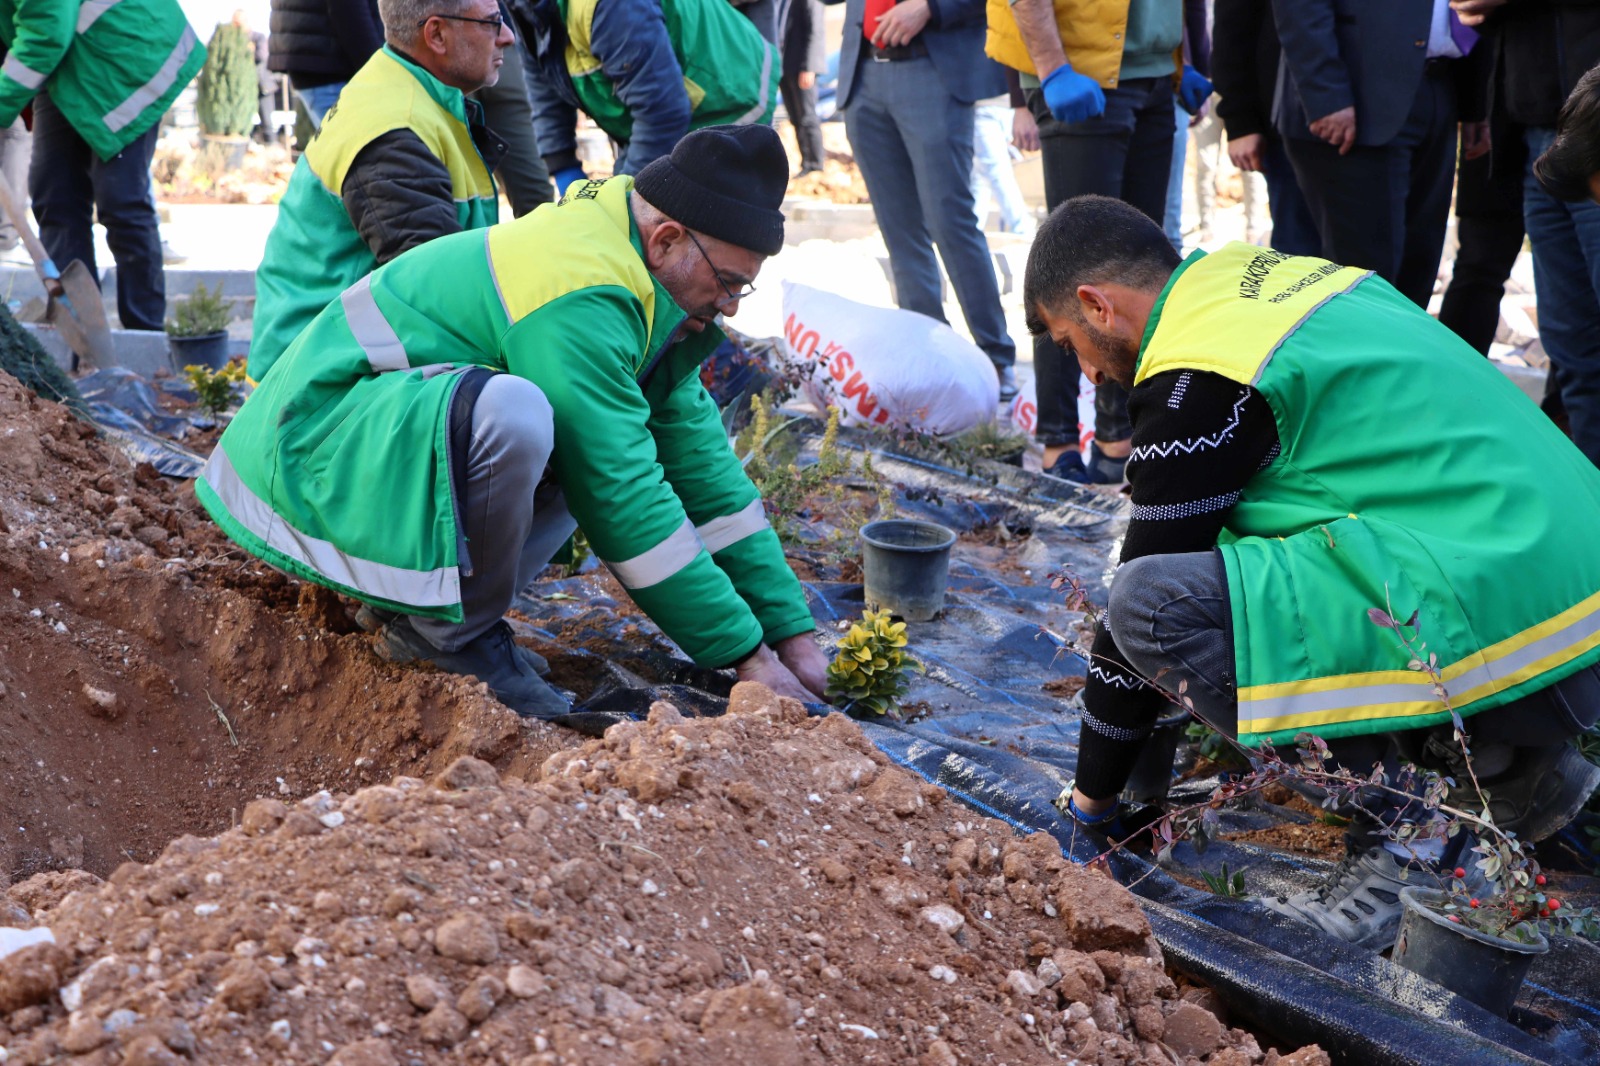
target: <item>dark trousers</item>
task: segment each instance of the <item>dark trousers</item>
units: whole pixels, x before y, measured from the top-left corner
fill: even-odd
[[[1522,189],[1524,160],[1523,131],[1508,121],[1496,120],[1492,127],[1494,152],[1473,160],[1461,158],[1457,171],[1456,203],[1458,247],[1451,281],[1444,294],[1438,320],[1486,356],[1499,324],[1499,308],[1505,285],[1522,245],[1525,232]]]
[[[1272,225],[1272,248],[1287,254],[1316,256],[1321,254],[1321,239],[1313,216],[1297,181],[1282,139],[1275,135],[1264,135],[1262,169],[1267,187]]]
[[[165,315],[165,281],[158,219],[151,191],[150,169],[159,128],[153,126],[109,161],[100,159],[44,92],[34,98],[34,151],[29,186],[42,244],[59,267],[78,259],[97,277],[92,226],[96,216],[106,230],[108,244],[117,264],[117,310],[124,329],[161,330]]]
[[[1238,736],[1237,682],[1233,650],[1235,641],[1244,637],[1233,633],[1227,580],[1219,553],[1212,551],[1141,557],[1125,564],[1115,574],[1106,616],[1118,648],[1137,671],[1174,697],[1191,703],[1195,713],[1218,731]],[[1509,748],[1545,748],[1562,744],[1593,726],[1600,713],[1600,668],[1591,666],[1547,687],[1465,720],[1481,766],[1489,761],[1483,746],[1494,744]],[[1404,761],[1428,765],[1429,738],[1445,743],[1431,745],[1434,752],[1454,750],[1449,725],[1325,740],[1335,762],[1359,774],[1381,761],[1393,778]],[[1382,818],[1382,808],[1395,806],[1394,798],[1383,797],[1363,805],[1369,813]]]
[[[1322,256],[1337,263],[1373,270],[1420,306],[1426,306],[1436,281],[1449,212],[1457,144],[1454,83],[1441,67],[1421,78],[1409,116],[1396,137],[1382,146],[1356,146],[1343,156],[1333,146],[1317,139],[1285,138],[1287,151],[1322,238]]]
[[[1574,442],[1594,464],[1600,465],[1600,205],[1587,201],[1567,203],[1549,196],[1533,177],[1531,164],[1554,140],[1554,128],[1531,127],[1526,130],[1529,164],[1524,187],[1525,222],[1531,245],[1538,302],[1540,339],[1550,360],[1567,418],[1567,427]]]
[[[780,90],[786,113],[794,128],[801,157],[802,168],[808,170],[821,169],[825,158],[819,117],[817,111],[817,95],[815,85],[808,89],[802,89],[798,83],[800,71],[785,68],[780,79]]]
[[[1049,209],[1077,195],[1100,194],[1128,202],[1161,226],[1165,212],[1174,139],[1174,100],[1170,78],[1132,78],[1105,92],[1106,108],[1101,116],[1068,125],[1057,121],[1050,113],[1039,90],[1028,91],[1027,102],[1038,123],[1042,149],[1046,202]],[[1076,358],[1043,335],[1033,340],[1038,410],[1036,436],[1045,446],[1077,445],[1077,400],[1080,370]],[[1107,443],[1131,438],[1125,389],[1109,382],[1096,390],[1096,439]]]

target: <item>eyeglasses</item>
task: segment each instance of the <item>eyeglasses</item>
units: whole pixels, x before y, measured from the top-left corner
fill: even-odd
[[[457,15],[440,14],[432,15],[419,21],[416,25],[420,28],[425,25],[431,18],[436,18],[480,24],[493,27],[497,35],[505,23],[504,18],[497,13],[490,18],[479,18]]]
[[[692,231],[687,229],[683,230],[689,237],[713,273],[720,286],[726,294],[726,301],[730,303],[737,302],[751,295],[755,290],[755,286],[751,284],[744,285],[737,293],[730,287]]]

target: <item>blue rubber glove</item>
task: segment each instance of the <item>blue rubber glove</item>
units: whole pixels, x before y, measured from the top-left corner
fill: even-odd
[[[1076,123],[1101,115],[1105,109],[1105,98],[1101,87],[1092,79],[1073,71],[1069,65],[1063,64],[1042,80],[1041,87],[1045,101],[1052,115],[1062,123]]]
[[[574,182],[586,180],[586,175],[581,165],[574,165],[554,172],[551,177],[555,183],[558,196],[562,196]]]
[[[1191,65],[1186,64],[1183,69],[1177,96],[1179,106],[1192,115],[1196,115],[1214,91],[1213,83]]]

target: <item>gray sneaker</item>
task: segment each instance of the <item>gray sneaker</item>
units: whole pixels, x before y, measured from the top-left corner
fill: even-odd
[[[1588,761],[1571,742],[1538,749],[1520,748],[1506,771],[1492,779],[1480,781],[1489,799],[1489,808],[1498,827],[1513,832],[1523,841],[1536,842],[1555,834],[1578,814],[1600,786],[1600,767]],[[1470,782],[1458,776],[1456,788],[1452,790],[1452,802],[1458,802],[1465,796],[1469,805],[1477,805]]]
[[[1320,887],[1285,897],[1269,897],[1261,900],[1269,909],[1317,927],[1328,935],[1376,952],[1392,945],[1396,937],[1402,912],[1398,892],[1405,887],[1437,887],[1438,873],[1425,867],[1403,863],[1377,842],[1361,850],[1349,850]]]
[[[396,619],[401,617],[400,613],[362,603],[356,612],[355,623],[366,632],[376,634]],[[551,669],[547,660],[537,653],[519,644],[515,644],[518,653],[541,678],[550,677]]]
[[[475,677],[485,683],[498,700],[523,717],[548,719],[568,714],[571,709],[565,700],[539,676],[520,652],[504,619],[454,653],[441,651],[417,633],[406,616],[397,616],[379,631],[376,647],[379,655],[392,662],[426,661],[448,672]]]

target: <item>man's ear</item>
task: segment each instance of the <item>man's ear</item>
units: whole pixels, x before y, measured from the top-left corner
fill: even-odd
[[[1115,310],[1109,295],[1095,286],[1085,284],[1078,287],[1076,291],[1085,320],[1102,330],[1107,330],[1115,316]]]
[[[445,19],[429,20],[420,30],[417,40],[423,49],[438,56],[442,57],[448,53],[448,46],[445,40]]]
[[[647,262],[652,269],[662,266],[666,261],[675,247],[686,240],[684,227],[674,220],[668,219],[656,225],[645,242]]]

